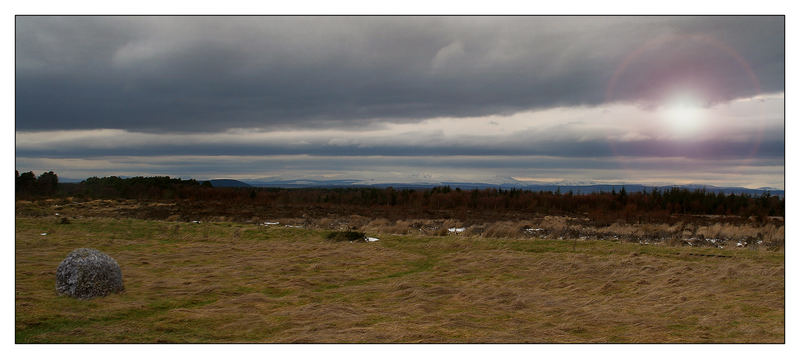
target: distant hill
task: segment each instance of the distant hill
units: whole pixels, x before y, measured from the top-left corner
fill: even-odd
[[[241,181],[230,179],[213,179],[208,181],[212,184],[212,186],[217,188],[224,187],[252,187],[251,185]]]
[[[283,188],[383,188],[392,187],[396,189],[426,189],[438,186],[448,186],[454,189],[468,190],[492,188],[527,190],[536,192],[545,191],[580,194],[619,191],[624,187],[628,193],[657,190],[662,191],[676,187],[691,190],[705,189],[706,192],[730,194],[745,194],[757,196],[766,193],[784,198],[784,190],[766,187],[758,188],[728,187],[721,187],[700,184],[668,185],[616,184],[601,184],[589,182],[565,183],[549,183],[517,181],[511,178],[499,178],[494,181],[487,182],[376,182],[365,180],[349,179],[329,180],[307,179],[285,179],[263,178],[242,180],[226,179],[213,179],[209,181],[214,188],[239,188],[260,187]],[[67,178],[59,178],[60,183],[76,183],[82,180]]]
[[[691,190],[704,189],[708,192],[730,194],[746,194],[758,196],[766,192],[779,197],[784,197],[784,190],[769,188],[762,188],[754,189],[739,187],[720,187],[709,185],[696,184],[680,185],[662,185],[620,184],[598,184],[588,183],[574,184],[566,183],[562,184],[554,183],[529,183],[514,181],[509,181],[501,183],[467,182],[398,183],[371,183],[364,181],[350,179],[344,180],[318,180],[308,179],[286,180],[273,180],[255,179],[253,180],[244,180],[254,187],[295,188],[355,188],[360,187],[383,188],[392,187],[396,189],[424,189],[439,186],[449,186],[454,189],[459,188],[463,190],[494,188],[528,190],[533,191],[572,192],[578,194],[619,191],[624,187],[627,192],[631,193],[635,192],[650,191],[657,189],[661,191],[668,190],[674,187]]]
[[[255,187],[293,188],[345,188],[368,187],[373,187],[372,185],[364,183],[362,181],[353,179],[335,180],[324,180],[302,179],[285,180],[273,179],[270,180],[258,179],[249,180],[245,179],[246,182]]]

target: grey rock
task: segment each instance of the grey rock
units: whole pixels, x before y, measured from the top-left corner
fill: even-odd
[[[56,274],[56,291],[60,294],[82,299],[87,299],[119,292],[124,289],[121,270],[117,262],[111,257],[106,254],[95,249],[87,248],[80,248],[71,252],[58,266]]]

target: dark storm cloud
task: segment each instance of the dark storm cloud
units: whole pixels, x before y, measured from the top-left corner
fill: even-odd
[[[356,128],[381,121],[406,121],[443,116],[455,117],[506,114],[530,109],[621,101],[655,105],[674,87],[690,87],[708,104],[766,92],[783,92],[784,17],[463,17],[459,18],[413,17],[18,17],[16,21],[16,127],[20,130],[112,128],[142,131],[216,131],[228,128]]]

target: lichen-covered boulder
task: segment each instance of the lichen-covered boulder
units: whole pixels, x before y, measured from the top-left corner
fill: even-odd
[[[124,290],[121,270],[117,262],[111,257],[106,254],[95,249],[87,248],[80,248],[71,252],[58,266],[56,274],[56,290],[59,295],[66,295],[77,298],[86,299],[106,295]]]

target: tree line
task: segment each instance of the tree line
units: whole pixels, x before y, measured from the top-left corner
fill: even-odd
[[[70,196],[113,199],[213,201],[217,205],[233,207],[247,205],[260,206],[338,208],[346,207],[377,208],[388,211],[397,210],[406,213],[417,213],[421,211],[467,211],[536,213],[558,215],[579,215],[602,221],[662,220],[673,215],[731,215],[749,217],[784,216],[785,202],[783,198],[765,193],[761,195],[715,193],[701,189],[691,190],[676,187],[664,190],[654,189],[647,191],[628,193],[623,186],[619,191],[578,194],[570,192],[492,188],[467,190],[442,186],[424,189],[364,188],[213,188],[209,182],[166,177],[91,177],[79,183],[59,184],[57,175],[52,172],[45,172],[37,178],[32,172],[17,174],[17,197],[36,196]]]
[[[15,194],[18,196],[51,195],[55,194],[59,189],[58,176],[52,171],[43,173],[37,177],[32,171],[27,172],[20,174],[18,170],[15,170]]]

